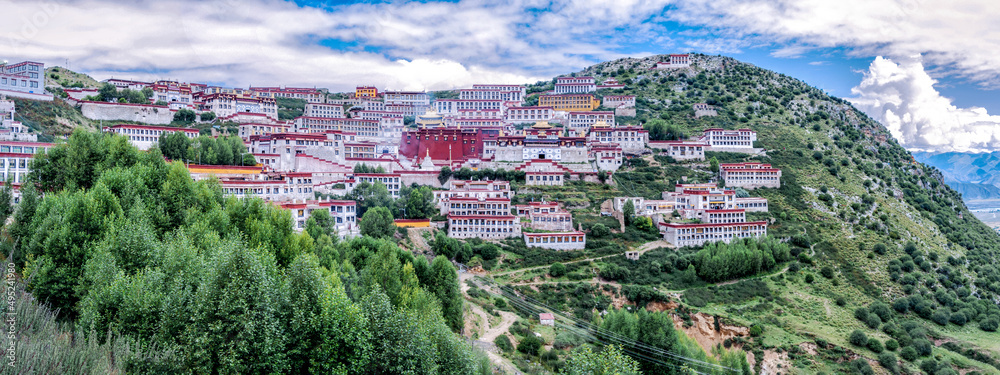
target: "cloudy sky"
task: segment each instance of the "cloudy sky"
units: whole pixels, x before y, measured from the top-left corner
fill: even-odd
[[[1000,32],[991,0],[751,0],[481,1],[477,0],[361,3],[260,0],[230,0],[210,1],[164,0],[128,2],[109,0],[0,0],[6,18],[0,25],[0,58],[11,61],[35,60],[91,74],[94,78],[172,79],[230,86],[267,85],[314,86],[346,91],[361,83],[392,89],[434,90],[466,86],[474,82],[525,83],[545,79],[609,59],[686,52],[727,55],[798,78],[853,102],[870,115],[886,124],[909,149],[937,151],[1000,151]]]

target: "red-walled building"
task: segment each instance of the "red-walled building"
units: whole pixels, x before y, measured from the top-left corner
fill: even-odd
[[[423,160],[428,154],[434,161],[461,161],[480,158],[483,148],[483,133],[475,129],[444,128],[408,130],[402,133],[399,150],[400,155],[417,160]]]

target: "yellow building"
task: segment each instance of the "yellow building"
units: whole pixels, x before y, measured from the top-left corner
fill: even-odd
[[[557,111],[591,111],[599,107],[600,103],[593,95],[587,94],[561,94],[557,95],[543,95],[539,96],[539,106],[546,106],[551,107]]]
[[[374,98],[378,96],[378,89],[373,86],[357,86],[355,93],[355,98],[360,98],[365,97],[370,98]]]

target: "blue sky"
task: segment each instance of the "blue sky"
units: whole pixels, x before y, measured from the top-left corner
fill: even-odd
[[[5,4],[15,16],[0,25],[0,52],[5,60],[38,60],[87,73],[97,78],[171,79],[235,86],[264,85],[314,86],[346,91],[358,84],[373,84],[385,89],[434,90],[468,86],[476,82],[525,83],[575,71],[600,61],[665,53],[695,52],[726,55],[800,79],[835,95],[844,97],[888,127],[908,148],[935,151],[990,151],[1000,149],[1000,108],[995,89],[1000,88],[1000,29],[991,15],[994,5],[988,0],[955,0],[943,5],[925,0],[641,0],[513,0],[500,3],[481,0],[398,2],[331,2],[263,0],[161,0],[124,3],[112,0],[39,1]]]

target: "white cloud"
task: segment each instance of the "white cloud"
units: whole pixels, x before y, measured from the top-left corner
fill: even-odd
[[[340,5],[317,9],[275,0],[227,0],[207,2],[188,0],[164,0],[129,3],[110,0],[46,1],[4,3],[4,15],[17,15],[0,23],[0,48],[9,60],[30,59],[61,66],[68,59],[71,69],[91,73],[97,78],[174,79],[239,86],[256,85],[289,85],[326,87],[344,91],[360,83],[403,89],[441,89],[465,86],[475,82],[522,83],[538,81],[604,60],[625,56],[615,50],[620,42],[663,41],[665,32],[657,24],[643,22],[661,12],[668,0],[610,2],[570,0],[558,1],[524,0],[500,3],[478,0],[438,3],[396,3]],[[324,40],[340,40],[352,46],[342,50],[321,46]]]
[[[934,88],[935,80],[925,71],[920,56],[903,59],[898,63],[890,59],[879,56],[871,64],[861,83],[851,91],[856,97],[849,100],[857,107],[885,125],[899,142],[910,150],[945,152],[951,151],[964,152],[977,152],[990,151],[1000,148],[1000,116],[987,114],[986,109],[978,107],[960,108],[952,104],[950,99],[944,97]]]
[[[802,52],[803,47],[823,48],[845,47],[858,56],[882,55],[896,58],[922,54],[927,63],[947,67],[949,73],[961,76],[991,87],[1000,87],[1000,77],[996,73],[1000,68],[1000,30],[996,23],[996,0],[956,0],[945,2],[934,2],[926,0],[842,0],[838,1],[806,0],[689,0],[678,4],[679,11],[670,14],[675,21],[725,28],[734,37],[767,37],[782,47],[774,53],[778,57],[794,56]]]

